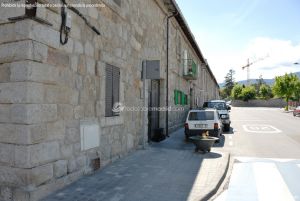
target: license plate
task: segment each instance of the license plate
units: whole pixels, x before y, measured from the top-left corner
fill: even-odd
[[[195,128],[207,128],[207,124],[195,124]]]

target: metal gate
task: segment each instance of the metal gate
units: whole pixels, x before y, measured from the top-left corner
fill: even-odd
[[[149,103],[148,118],[149,122],[148,127],[148,141],[152,140],[155,136],[155,133],[159,127],[159,110],[160,90],[160,85],[159,80],[151,80],[151,83],[149,97]]]

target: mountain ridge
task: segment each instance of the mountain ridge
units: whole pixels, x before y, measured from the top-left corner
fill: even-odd
[[[275,81],[275,78],[271,79],[262,79],[264,80],[266,84],[271,85],[273,85]],[[243,80],[235,82],[242,85],[244,84],[245,85],[247,84],[247,80]],[[250,79],[249,82],[250,80],[250,84],[252,84],[256,83],[259,78],[255,79]],[[222,83],[218,83],[220,87],[220,88],[224,87],[225,83],[223,81]],[[300,72],[295,72],[294,74],[296,74],[300,80]]]

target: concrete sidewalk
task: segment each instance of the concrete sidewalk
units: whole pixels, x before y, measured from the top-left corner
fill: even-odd
[[[154,143],[144,150],[139,150],[111,164],[91,175],[82,178],[76,182],[44,199],[44,201],[54,201],[58,200],[71,201],[164,201],[205,200],[216,191],[220,183],[224,177],[228,167],[229,157],[228,153],[215,152],[213,148],[209,154],[194,153],[194,144],[184,142],[183,128],[171,134],[171,137],[159,143]]]

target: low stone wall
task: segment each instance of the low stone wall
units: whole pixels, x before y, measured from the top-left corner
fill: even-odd
[[[286,106],[286,102],[282,99],[270,99],[268,100],[248,100],[250,101],[234,100],[232,102],[232,106],[237,107],[284,107]]]

